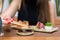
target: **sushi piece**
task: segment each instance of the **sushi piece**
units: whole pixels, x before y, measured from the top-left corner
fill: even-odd
[[[27,21],[23,21],[23,24],[27,25],[28,26],[29,26],[29,22]]]
[[[45,29],[44,24],[40,22],[37,22],[37,28],[40,29]]]

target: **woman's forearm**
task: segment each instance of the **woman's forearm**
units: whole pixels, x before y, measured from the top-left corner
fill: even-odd
[[[55,26],[55,16],[54,5],[53,3],[49,2],[50,8],[50,17],[52,25]]]
[[[2,15],[7,17],[10,16],[8,17],[13,17],[15,13],[18,9],[19,5],[21,6],[21,0],[12,0],[12,2],[8,8],[3,12],[2,11]],[[4,13],[4,14],[3,15],[3,13]]]

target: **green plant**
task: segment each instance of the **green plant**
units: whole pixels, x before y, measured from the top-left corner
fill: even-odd
[[[9,2],[10,4],[12,0],[9,0]]]
[[[60,7],[60,0],[55,0],[56,4],[57,16],[60,16],[60,9],[59,11]]]

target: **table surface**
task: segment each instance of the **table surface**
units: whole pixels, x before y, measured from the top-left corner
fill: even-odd
[[[26,36],[20,36],[16,34],[16,30],[12,30],[11,32],[5,32],[5,35],[2,37],[0,37],[0,40],[60,40],[60,26],[58,30],[59,31],[57,31],[53,33],[48,33],[36,32],[32,35]]]

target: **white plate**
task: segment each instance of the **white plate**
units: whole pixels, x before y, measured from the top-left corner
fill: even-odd
[[[22,36],[31,35],[35,33],[33,32],[23,33],[19,32],[21,33],[17,32],[18,35],[24,35]]]
[[[58,27],[53,27],[52,30],[49,31],[45,29],[39,29],[35,26],[30,26],[34,31],[43,32],[48,32],[48,33],[57,31],[58,29]]]
[[[53,29],[49,31],[44,29],[34,29],[35,31],[44,32],[50,32],[48,33],[53,32],[54,32],[58,30],[58,27],[57,27],[53,28]]]

